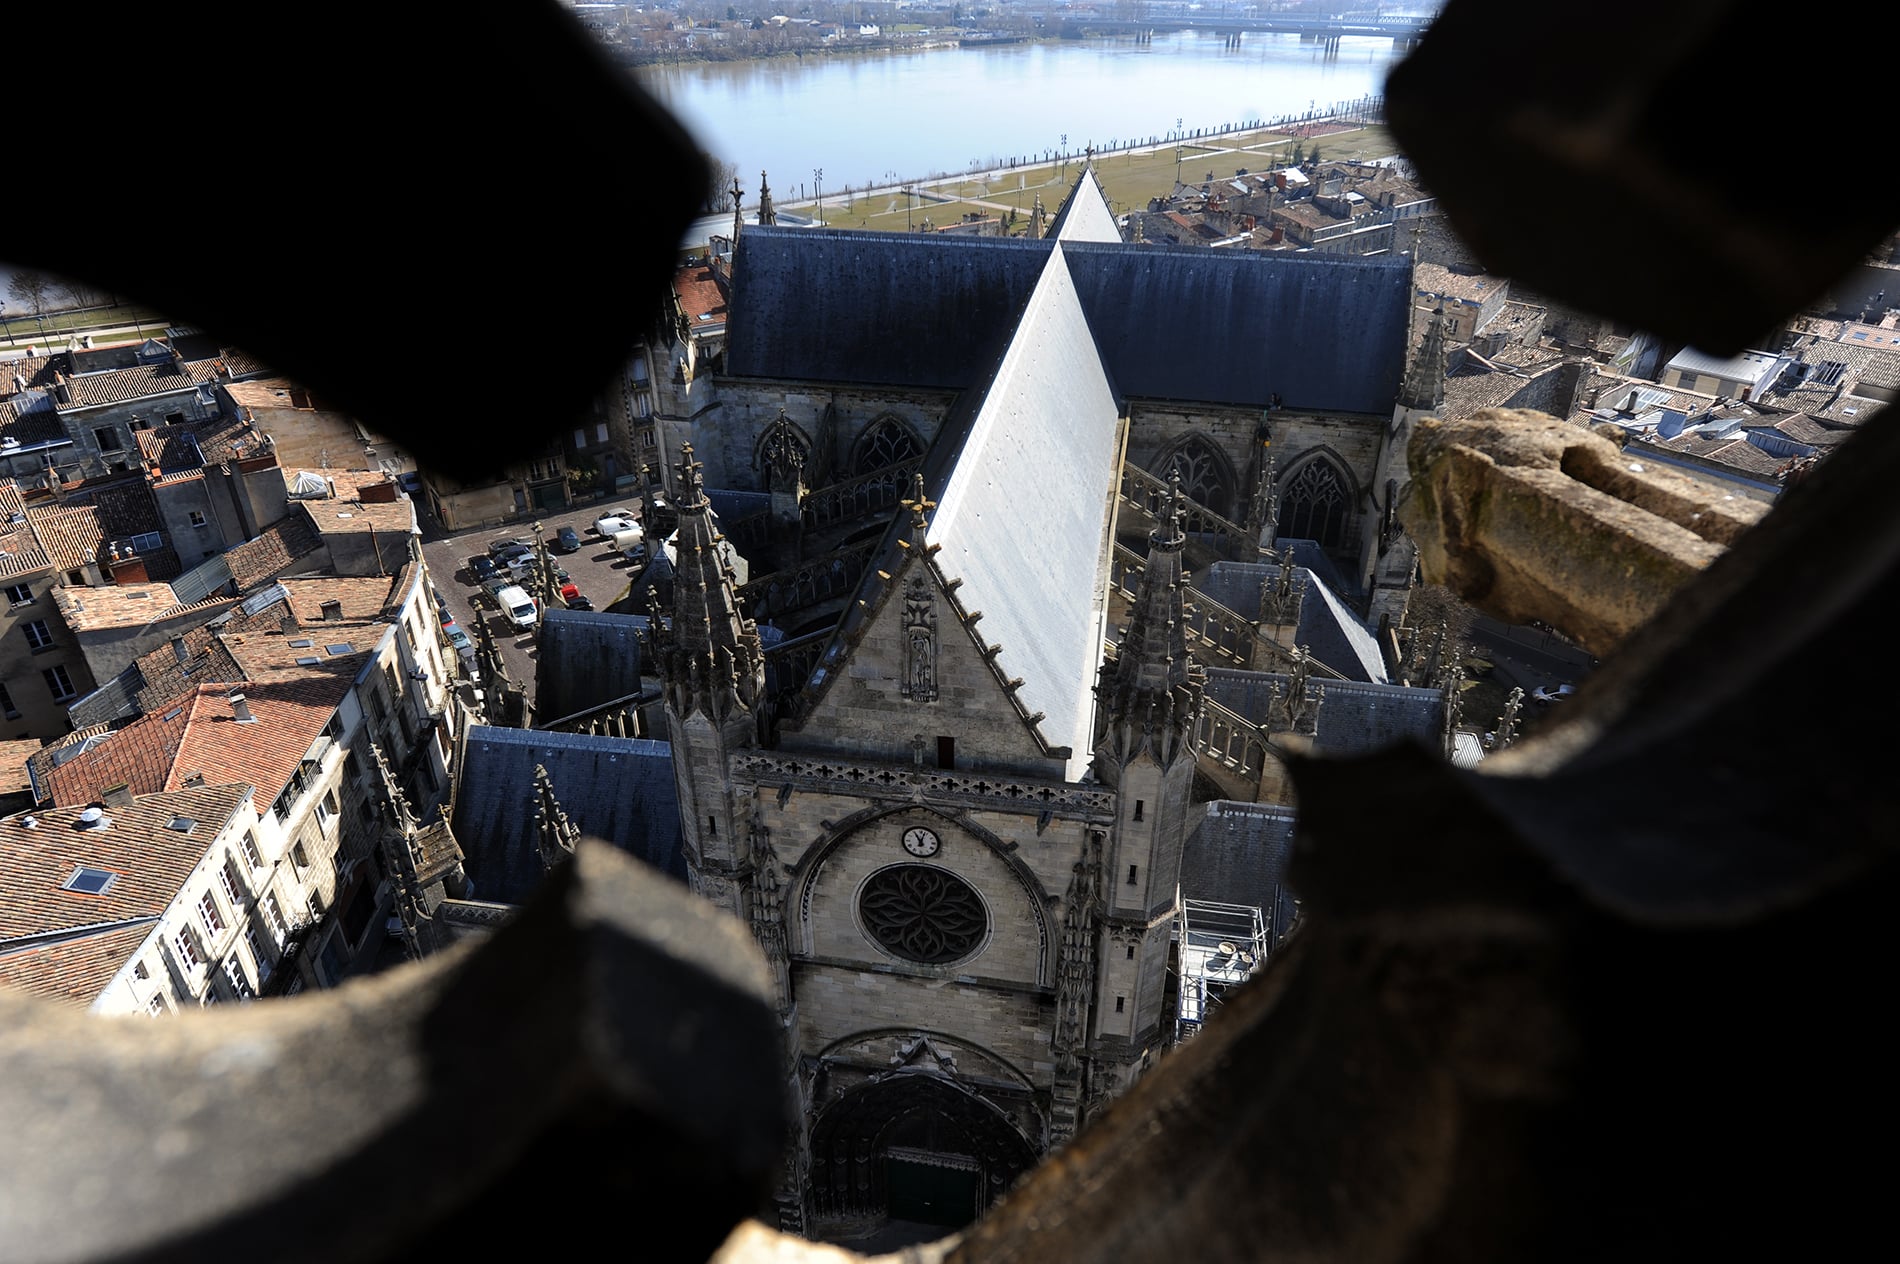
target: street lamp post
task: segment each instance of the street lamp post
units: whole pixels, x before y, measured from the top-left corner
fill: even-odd
[[[914,203],[914,187],[907,185],[904,191],[906,195],[907,231],[913,231],[912,224],[912,214]]]
[[[10,346],[14,345],[14,339],[11,333],[10,324],[5,315],[6,304],[4,300],[0,300],[0,327],[4,328],[7,340]]]
[[[1176,124],[1176,139],[1177,163],[1176,184],[1180,184],[1180,174],[1183,155],[1183,151],[1181,142],[1182,138],[1183,118],[1177,115]]]

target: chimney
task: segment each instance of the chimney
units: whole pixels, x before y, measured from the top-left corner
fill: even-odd
[[[143,583],[150,582],[145,561],[132,552],[128,543],[114,542],[110,549],[108,558],[113,584]]]
[[[323,620],[329,622],[342,621],[342,610],[340,600],[332,599],[321,602],[321,612]]]
[[[188,775],[183,783],[186,788],[202,788],[206,783],[206,775],[200,771]]]
[[[107,807],[130,807],[133,802],[133,796],[128,783],[122,782],[103,791],[102,800]]]
[[[173,637],[171,641],[172,650],[179,664],[184,664],[189,661],[190,653],[186,640],[181,634]]]
[[[295,637],[301,629],[300,625],[295,615],[289,611],[288,606],[280,622],[280,630],[286,636]]]
[[[227,697],[233,711],[234,719],[240,723],[255,723],[256,719],[251,713],[247,699],[242,692],[234,692]]]
[[[358,492],[359,498],[364,504],[394,502],[399,498],[399,488],[393,480],[359,486]]]

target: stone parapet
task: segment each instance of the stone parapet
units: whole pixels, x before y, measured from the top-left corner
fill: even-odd
[[[1541,413],[1490,408],[1461,421],[1421,420],[1409,448],[1412,481],[1399,512],[1417,545],[1424,580],[1445,585],[1500,620],[1552,624],[1600,656],[1653,615],[1669,597],[1765,512],[1765,506],[1659,466],[1599,434]]]

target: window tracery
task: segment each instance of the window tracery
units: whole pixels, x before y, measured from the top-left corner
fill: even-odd
[[[930,865],[897,865],[875,872],[866,882],[859,896],[859,914],[865,928],[883,948],[904,959],[922,964],[941,964],[967,956],[980,944],[988,929],[987,911],[975,890],[946,869]]]

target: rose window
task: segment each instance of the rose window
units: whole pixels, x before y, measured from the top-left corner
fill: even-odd
[[[872,875],[861,892],[859,906],[862,923],[880,945],[897,956],[923,964],[945,963],[969,955],[978,945],[987,931],[987,914],[975,890],[943,868],[921,865],[902,865],[884,869]]]

